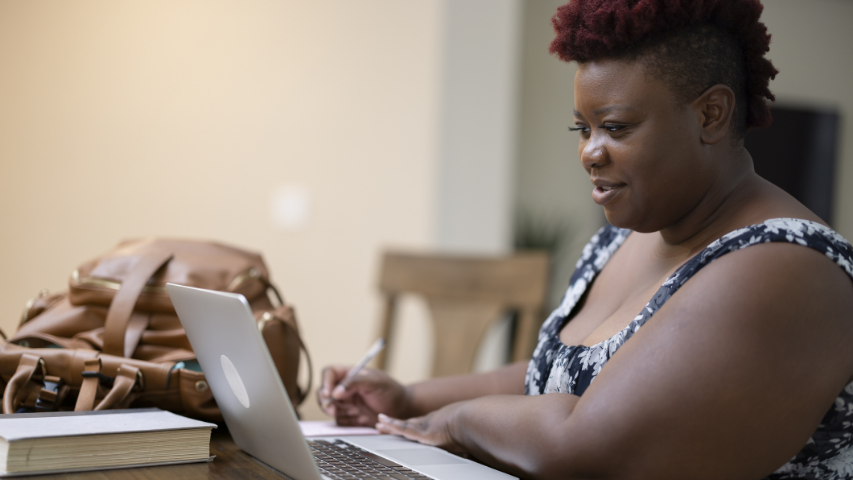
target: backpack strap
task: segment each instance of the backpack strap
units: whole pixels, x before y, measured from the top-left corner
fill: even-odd
[[[138,389],[144,389],[144,381],[142,371],[132,365],[122,364],[118,371],[112,388],[109,392],[93,410],[104,410],[112,408],[124,401],[135,387]]]
[[[280,322],[283,327],[290,330],[292,337],[298,345],[300,352],[304,354],[306,361],[308,374],[307,385],[304,389],[296,383],[296,400],[293,407],[298,406],[304,401],[311,390],[313,381],[313,367],[310,355],[300,335],[298,325],[291,307],[282,303],[282,305],[272,312],[264,312],[258,321],[257,326],[263,337],[265,325],[272,320],[276,320]],[[265,344],[268,340],[264,337]],[[274,292],[278,297],[278,291]],[[284,347],[283,345],[278,347]]]
[[[164,252],[152,252],[141,258],[128,276],[122,283],[121,287],[112,300],[105,322],[104,339],[104,353],[111,355],[130,358],[136,345],[133,341],[126,343],[126,337],[134,308],[143,288],[151,277],[173,257],[172,253]],[[138,336],[134,333],[142,322],[134,322],[135,329],[131,329],[132,339]],[[147,327],[148,317],[145,316],[143,330]]]
[[[15,413],[16,409],[16,398],[25,385],[31,380],[37,369],[40,370],[42,378],[45,374],[45,368],[43,358],[34,355],[26,353],[21,355],[18,366],[16,371],[7,384],[3,397],[3,413],[8,414]]]
[[[82,373],[83,381],[77,399],[74,411],[89,411],[93,409],[95,400],[102,375],[100,372],[101,368],[101,360],[97,357],[84,360],[84,369]]]

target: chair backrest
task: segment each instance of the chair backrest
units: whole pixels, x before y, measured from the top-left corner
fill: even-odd
[[[435,352],[432,371],[433,377],[467,373],[472,370],[478,347],[491,324],[507,311],[519,312],[512,348],[512,360],[516,361],[530,358],[535,345],[547,288],[549,261],[546,252],[531,252],[499,257],[479,257],[444,255],[412,254],[388,252],[383,255],[379,284],[379,288],[384,297],[384,308],[380,334],[390,341],[394,322],[396,301],[400,294],[414,294],[424,298],[430,311],[435,333]],[[387,351],[393,347],[389,341],[389,347],[377,357],[377,366],[383,369],[387,367]]]

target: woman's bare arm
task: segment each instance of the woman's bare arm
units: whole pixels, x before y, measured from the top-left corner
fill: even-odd
[[[337,386],[350,370],[345,366],[335,366],[324,368],[321,386],[318,392],[318,400],[323,410],[341,425],[359,425],[372,426],[376,424],[378,414],[382,413],[399,418],[405,418],[424,415],[454,402],[473,399],[487,395],[504,394],[524,395],[524,379],[527,362],[520,362],[489,372],[432,379],[409,386],[403,386],[382,371],[370,369],[363,370],[350,381],[347,389]]]
[[[467,450],[487,462],[527,478],[694,479],[758,479],[770,473],[794,456],[804,445],[853,373],[853,285],[839,267],[817,252],[794,245],[772,244],[747,248],[718,259],[687,282],[609,362],[581,398],[563,393],[528,397],[495,396],[454,404],[423,418],[383,422],[381,429],[431,443]]]
[[[525,394],[524,380],[528,362],[517,362],[493,371],[484,373],[437,378],[414,384],[409,387],[410,391],[412,409],[409,416],[421,416],[455,402],[473,399],[489,395],[521,395]]]

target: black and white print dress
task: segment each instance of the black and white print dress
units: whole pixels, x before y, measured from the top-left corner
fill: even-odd
[[[623,344],[645,324],[666,301],[687,281],[702,268],[725,254],[760,243],[775,242],[796,243],[819,251],[834,261],[853,279],[853,246],[840,235],[831,229],[810,221],[797,219],[779,218],[736,230],[715,241],[676,270],[664,283],[642,311],[629,325],[612,337],[592,346],[566,346],[559,340],[559,333],[569,320],[575,306],[598,274],[632,231],[608,225],[599,230],[585,247],[561,304],[546,320],[539,334],[538,343],[528,367],[525,381],[527,395],[563,392],[581,396],[607,362]],[[853,381],[843,389],[817,429],[800,452],[766,479],[777,480],[797,478],[853,480]]]

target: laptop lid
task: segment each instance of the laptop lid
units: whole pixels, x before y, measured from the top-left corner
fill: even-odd
[[[301,432],[295,412],[257,327],[246,299],[241,295],[167,284],[167,290],[234,441],[241,449],[289,476],[299,480],[318,480],[322,478]]]

